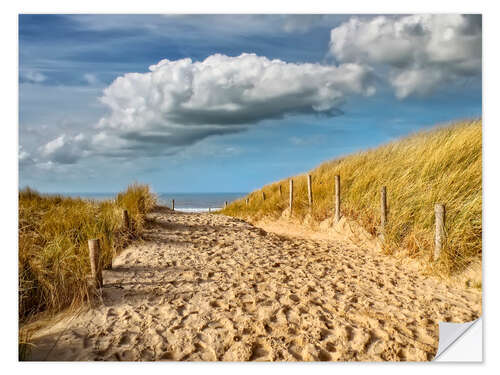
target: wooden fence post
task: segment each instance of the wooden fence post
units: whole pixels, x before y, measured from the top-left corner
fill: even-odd
[[[262,199],[265,200],[266,199],[264,191],[262,191]]]
[[[172,199],[172,210],[175,211],[175,201],[176,200]]]
[[[246,204],[248,207],[249,202],[249,200],[247,197],[246,199]]]
[[[290,179],[290,185],[289,200],[290,216],[292,216],[293,198],[293,181],[294,180]]]
[[[209,213],[211,213],[211,207],[209,207],[208,210]]]
[[[341,176],[337,175],[335,177],[335,221],[339,223],[341,215],[340,210],[340,177]]]
[[[225,208],[226,208],[228,204],[227,200],[226,202],[225,200],[224,207]]]
[[[130,220],[129,215],[127,210],[123,210],[122,215],[124,229],[129,230],[130,228]]]
[[[435,261],[439,259],[443,246],[446,240],[445,226],[446,214],[445,206],[442,204],[435,204],[435,240],[434,259]]]
[[[308,187],[308,198],[309,208],[312,209],[313,198],[312,193],[312,187],[311,176],[309,173],[307,177]]]
[[[282,187],[283,186],[279,185],[279,194],[281,198],[282,196]]]
[[[386,186],[383,186],[381,190],[381,225],[382,229],[384,229],[387,222],[387,201]]]
[[[92,239],[88,241],[89,253],[91,269],[91,274],[97,288],[101,288],[103,284],[102,271],[100,264],[100,243],[99,239]]]

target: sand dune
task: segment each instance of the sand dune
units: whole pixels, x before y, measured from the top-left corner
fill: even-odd
[[[289,361],[424,361],[432,359],[438,348],[438,321],[462,322],[473,320],[481,314],[481,291],[458,289],[422,275],[415,269],[371,249],[340,239],[295,237],[273,234],[234,218],[205,213],[195,214],[173,213],[165,209],[159,209],[150,215],[154,220],[147,230],[144,241],[135,243],[115,258],[112,270],[105,271],[102,299],[96,307],[62,319],[57,324],[39,331],[33,340],[36,346],[31,359],[66,360],[102,360]]]

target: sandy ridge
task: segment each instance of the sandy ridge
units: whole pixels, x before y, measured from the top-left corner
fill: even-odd
[[[314,361],[318,360],[359,361],[405,360],[423,361],[432,359],[437,351],[439,321],[463,322],[473,320],[481,314],[481,295],[479,291],[458,289],[424,276],[389,257],[346,241],[288,237],[267,232],[243,221],[221,215],[173,213],[167,209],[160,208],[150,215],[151,219],[143,241],[135,243],[114,259],[112,270],[104,271],[104,287],[101,302],[95,308],[67,318],[37,333],[32,359],[67,360],[134,360]]]

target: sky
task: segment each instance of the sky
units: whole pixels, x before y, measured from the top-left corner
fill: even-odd
[[[42,192],[117,192],[135,181],[150,184],[155,192],[248,192],[274,181],[310,170],[322,162],[382,144],[432,126],[466,118],[480,117],[482,113],[482,16],[453,14],[426,15],[38,15],[19,15],[19,187],[29,186]]]

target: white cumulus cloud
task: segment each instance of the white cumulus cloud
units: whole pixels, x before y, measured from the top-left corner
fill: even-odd
[[[213,55],[201,62],[194,62],[189,58],[175,61],[163,60],[151,67],[148,73],[130,73],[118,78],[106,89],[101,100],[111,109],[111,114],[101,120],[100,127],[127,130],[162,129],[166,126],[251,124],[264,119],[284,117],[284,115],[302,112],[326,112],[338,108],[349,94],[368,94],[373,93],[370,70],[357,64],[345,64],[338,66],[328,66],[317,64],[296,64],[260,57],[253,54],[243,54],[237,57]]]
[[[371,69],[358,64],[350,63],[335,66],[315,64],[299,64],[270,59],[252,54],[244,54],[234,57],[217,54],[208,57],[204,61],[194,62],[189,58],[175,61],[163,60],[149,68],[148,73],[129,73],[119,77],[105,89],[101,100],[109,109],[109,114],[100,119],[97,127],[102,133],[96,138],[120,138],[114,142],[121,145],[121,149],[144,150],[150,153],[169,152],[176,147],[189,145],[209,136],[239,132],[263,120],[281,118],[288,115],[319,113],[332,116],[341,113],[339,109],[350,95],[370,95],[374,93]]]
[[[385,66],[389,67],[388,78],[398,97],[403,98],[413,94],[424,95],[433,91],[443,84],[459,79],[481,74],[482,54],[482,21],[480,15],[416,15],[395,17],[379,16],[369,19],[352,18],[331,31],[330,51],[338,61]]]
[[[252,54],[245,54],[235,57],[216,54],[208,57],[204,61],[194,62],[189,58],[175,61],[163,60],[150,67],[147,73],[129,73],[115,79],[103,92],[101,100],[108,108],[108,114],[101,118],[93,132],[74,136],[62,134],[39,148],[42,160],[49,160],[61,164],[73,164],[81,157],[92,155],[127,157],[136,157],[175,154],[184,147],[210,136],[241,132],[263,120],[276,119],[298,114],[319,114],[334,116],[343,112],[339,109],[351,95],[370,95],[374,93],[371,68],[355,63],[348,63],[337,66],[307,63],[299,64],[270,59]]]

